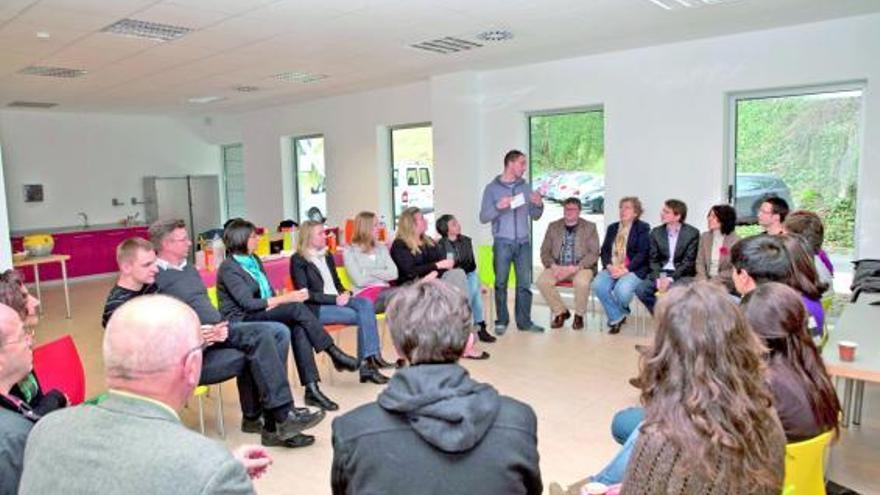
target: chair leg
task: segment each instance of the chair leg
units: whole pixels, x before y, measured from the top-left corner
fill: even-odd
[[[217,384],[218,393],[217,394],[217,426],[220,437],[225,439],[225,433],[224,414],[223,405],[222,388],[222,384]]]
[[[198,404],[199,427],[202,435],[206,434],[205,433],[204,414],[203,398],[200,394],[197,398]]]

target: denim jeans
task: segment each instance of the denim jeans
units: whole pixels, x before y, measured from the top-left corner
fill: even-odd
[[[629,314],[629,305],[634,295],[636,289],[643,280],[631,272],[617,279],[612,278],[608,270],[602,270],[596,277],[592,284],[593,291],[599,299],[605,311],[609,325],[615,324]]]
[[[506,327],[509,323],[509,315],[507,303],[507,288],[510,266],[513,262],[516,278],[515,309],[515,318],[518,328],[523,329],[531,327],[533,323],[531,317],[532,295],[531,289],[532,275],[532,250],[529,242],[517,242],[508,240],[496,239],[493,245],[493,259],[495,279],[495,299],[497,311],[496,325]]]
[[[323,324],[340,324],[357,325],[357,355],[360,360],[370,356],[374,356],[379,354],[380,347],[375,310],[373,303],[369,299],[358,297],[351,297],[346,306],[330,305],[320,305],[318,321]]]
[[[611,425],[612,437],[623,446],[611,461],[597,474],[592,476],[592,480],[608,485],[621,483],[633,450],[639,435],[639,427],[644,419],[644,409],[640,407],[630,407],[615,414]]]
[[[481,284],[477,272],[474,271],[467,274],[468,287],[469,291],[469,299],[473,315],[473,320],[476,325],[484,321],[484,313],[481,292]]]

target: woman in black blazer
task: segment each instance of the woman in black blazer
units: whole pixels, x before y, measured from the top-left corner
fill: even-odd
[[[297,252],[291,257],[290,274],[296,288],[308,292],[307,306],[322,324],[334,324],[357,325],[358,358],[361,362],[360,371],[360,381],[381,384],[387,383],[388,378],[379,372],[379,368],[393,366],[382,359],[374,304],[368,299],[354,296],[344,289],[338,276],[333,255],[326,250],[326,234],[322,223],[311,221],[301,223],[297,239]]]
[[[601,257],[603,269],[595,278],[592,284],[592,289],[602,304],[606,314],[610,334],[618,333],[630,311],[629,305],[639,284],[643,281],[649,271],[650,239],[650,226],[639,219],[642,212],[642,206],[638,197],[623,197],[619,204],[619,221],[608,226],[601,250]]]
[[[312,349],[316,352],[327,352],[337,370],[358,370],[358,360],[338,348],[314,315],[303,303],[309,296],[308,291],[297,291],[275,296],[259,258],[254,253],[258,240],[253,223],[240,219],[234,219],[227,223],[224,233],[224,241],[228,257],[220,266],[217,279],[217,289],[221,315],[231,321],[275,321],[285,324],[290,330],[294,357],[297,362],[313,360]],[[337,410],[339,406],[322,393],[317,384],[319,378],[315,369],[312,376],[304,376],[300,372],[300,379],[305,388],[305,403],[327,410]]]

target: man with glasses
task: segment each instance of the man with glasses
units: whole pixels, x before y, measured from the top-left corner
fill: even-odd
[[[230,325],[221,320],[219,314],[202,317],[201,335],[207,346],[200,383],[214,383],[229,376],[229,368],[241,370],[236,375],[243,418],[242,429],[245,433],[261,433],[261,441],[264,446],[304,447],[314,443],[314,437],[300,432],[318,424],[324,417],[323,411],[312,412],[305,408],[294,408],[286,371],[287,349],[289,345],[289,336],[285,326],[259,323]],[[105,305],[103,319],[105,326],[117,308],[133,298],[156,292],[157,256],[150,242],[140,238],[129,238],[117,246],[117,260],[120,272],[116,285],[112,288]],[[186,230],[182,229],[183,233],[184,245],[189,246]],[[204,298],[206,307],[213,309],[205,293]],[[177,297],[173,292],[168,294]]]
[[[60,392],[55,390],[44,392],[32,371],[33,355],[32,350],[34,329],[39,319],[37,312],[39,301],[29,293],[16,272],[10,269],[0,275],[0,475],[0,495],[16,494],[21,471],[26,439],[34,423],[46,414],[67,405],[67,398]]]
[[[757,213],[757,221],[760,226],[764,228],[764,233],[772,235],[779,235],[784,233],[784,229],[783,224],[789,212],[789,206],[786,200],[773,196],[765,199],[761,204]]]
[[[46,417],[35,426],[28,439],[19,494],[63,493],[68,494],[116,493],[161,494],[171,493],[250,494],[254,490],[250,479],[262,475],[272,462],[266,450],[256,446],[241,446],[232,455],[223,445],[183,427],[176,411],[182,408],[199,382],[204,346],[197,314],[186,305],[168,296],[146,295],[125,303],[114,312],[107,325],[102,347],[108,398],[94,406],[69,408]]]
[[[541,248],[541,261],[545,268],[537,280],[537,286],[551,310],[552,317],[550,327],[554,329],[561,328],[571,315],[561,298],[557,287],[557,283],[571,281],[574,289],[575,297],[574,318],[571,329],[576,330],[584,329],[584,316],[586,312],[590,285],[597,268],[600,247],[598,234],[595,224],[580,217],[582,206],[578,198],[571,197],[563,201],[563,218],[549,224]]]

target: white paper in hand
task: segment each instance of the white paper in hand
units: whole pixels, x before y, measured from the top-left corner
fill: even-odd
[[[523,193],[519,193],[513,197],[510,204],[510,208],[513,209],[519,208],[525,204],[525,198]]]

